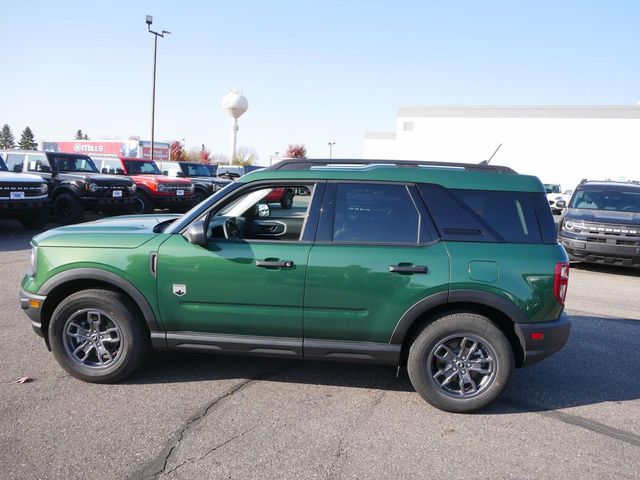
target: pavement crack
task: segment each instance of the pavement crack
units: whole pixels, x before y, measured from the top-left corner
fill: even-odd
[[[207,404],[196,411],[185,423],[176,434],[174,434],[162,451],[159,456],[143,469],[141,474],[130,478],[155,479],[164,474],[170,459],[176,449],[180,444],[189,430],[200,422],[209,412],[213,408],[220,402],[239,391],[250,383],[258,379],[258,377],[247,379],[235,384],[223,394],[215,398]]]

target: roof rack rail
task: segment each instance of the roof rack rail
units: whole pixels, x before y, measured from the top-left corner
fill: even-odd
[[[494,165],[448,162],[421,161],[403,160],[376,160],[354,159],[308,159],[290,158],[282,160],[266,169],[271,171],[278,170],[309,170],[313,167],[327,167],[334,166],[338,168],[347,168],[351,167],[356,168],[372,165],[393,166],[400,168],[406,168],[429,167],[435,168],[440,167],[460,169],[471,171],[489,171],[493,172],[513,174],[518,173],[509,167]]]

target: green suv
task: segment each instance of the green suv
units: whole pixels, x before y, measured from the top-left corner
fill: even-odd
[[[34,237],[30,268],[23,280],[19,299],[36,332],[42,336],[62,367],[75,377],[90,382],[117,382],[136,370],[152,348],[173,350],[376,363],[405,367],[416,390],[429,403],[446,411],[465,412],[480,409],[496,399],[506,386],[514,368],[534,364],[562,348],[569,336],[570,322],[563,310],[569,272],[567,254],[557,242],[556,231],[542,183],[535,177],[520,175],[505,167],[477,165],[416,162],[285,160],[270,168],[241,177],[183,215],[124,216],[50,230]],[[263,201],[272,191],[283,187],[311,193],[295,197],[292,209],[273,208]]]

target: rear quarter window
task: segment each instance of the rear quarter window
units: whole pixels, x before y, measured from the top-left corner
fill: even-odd
[[[453,241],[516,243],[542,243],[542,237],[531,193],[456,189],[447,189],[438,185],[430,185],[422,184],[420,190],[433,217],[442,239]]]

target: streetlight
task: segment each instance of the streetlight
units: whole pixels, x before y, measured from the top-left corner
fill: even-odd
[[[153,79],[152,102],[152,110],[151,133],[151,160],[154,161],[154,150],[155,108],[155,96],[156,74],[157,41],[158,37],[164,37],[165,34],[170,34],[171,32],[164,30],[158,32],[151,30],[151,26],[153,22],[153,18],[150,14],[146,16],[146,21],[148,32],[154,34],[154,45],[153,68]]]
[[[333,142],[328,142],[329,148],[329,159],[332,159],[332,153],[333,147],[336,143],[335,141]]]

